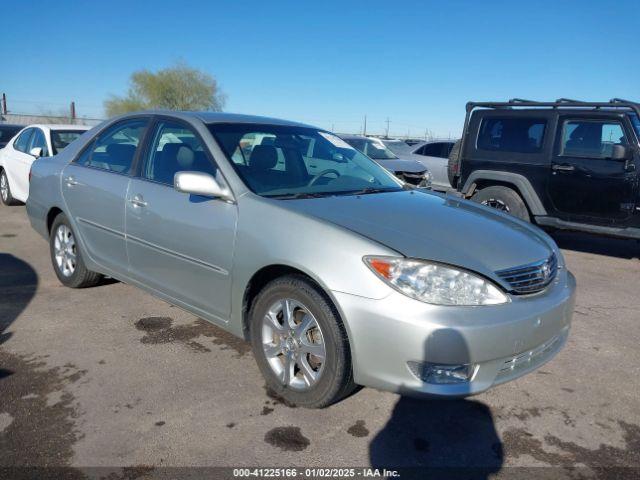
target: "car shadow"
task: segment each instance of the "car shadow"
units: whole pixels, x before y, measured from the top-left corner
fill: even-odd
[[[9,340],[12,334],[7,331],[16,318],[23,312],[34,296],[37,289],[39,279],[37,274],[33,268],[27,263],[20,259],[10,254],[4,253],[0,253],[0,303],[0,345]]]
[[[449,478],[486,479],[501,470],[504,460],[503,445],[497,433],[493,416],[488,406],[480,401],[467,399],[415,398],[403,394],[396,404],[387,423],[372,440],[369,446],[370,463],[373,468],[399,470],[402,478]],[[429,360],[441,363],[465,363],[469,361],[468,349],[462,335],[451,329],[441,329],[433,333],[425,343],[423,360]],[[404,386],[400,391],[409,392]]]
[[[580,232],[566,231],[558,231],[548,232],[556,242],[560,248],[569,250],[628,259],[640,259],[640,241],[632,239],[624,239],[597,235]]]

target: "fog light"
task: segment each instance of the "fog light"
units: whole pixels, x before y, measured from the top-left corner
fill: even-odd
[[[441,365],[425,362],[419,362],[409,361],[408,366],[412,373],[419,379],[424,382],[434,384],[456,384],[470,382],[475,374],[477,365],[473,364],[449,365]]]

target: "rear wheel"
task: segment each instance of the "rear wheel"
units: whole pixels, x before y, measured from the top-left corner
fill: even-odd
[[[317,408],[328,406],[352,392],[356,387],[353,381],[350,351],[346,333],[335,308],[321,290],[303,276],[291,275],[274,280],[259,293],[250,310],[250,322],[251,340],[255,358],[270,390],[291,404]]]
[[[484,188],[473,195],[472,200],[482,204],[510,214],[525,221],[530,221],[530,216],[526,205],[523,200],[517,192],[510,188],[502,186],[493,186]]]
[[[64,214],[60,213],[54,220],[51,228],[50,241],[50,253],[54,270],[60,282],[69,287],[74,288],[82,288],[94,286],[99,283],[102,278],[102,274],[88,270],[85,265],[82,257],[82,253],[74,232],[68,220]]]
[[[9,183],[8,178],[4,169],[0,170],[0,199],[2,203],[7,206],[11,206],[20,203],[12,197],[10,186]]]

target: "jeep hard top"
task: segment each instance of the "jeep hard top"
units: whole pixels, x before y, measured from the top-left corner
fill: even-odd
[[[554,102],[538,102],[512,98],[507,102],[468,102],[462,138],[450,155],[448,173],[452,186],[465,197],[509,213],[542,226],[585,231],[623,237],[640,238],[640,194],[639,185],[640,163],[640,103],[615,98],[608,102],[585,102],[559,98]]]

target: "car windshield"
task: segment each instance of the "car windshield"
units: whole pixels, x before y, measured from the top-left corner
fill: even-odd
[[[360,138],[356,137],[348,137],[344,140],[350,145],[374,160],[382,160],[397,159],[398,157],[380,141],[363,137]]]
[[[391,174],[336,136],[327,132],[305,127],[255,124],[210,124],[209,129],[240,176],[252,191],[266,197],[296,198],[331,195],[340,195],[372,193],[401,190],[402,186]]]
[[[71,143],[85,132],[81,130],[69,130],[65,131],[61,130],[51,130],[51,139],[53,150],[53,154],[55,155],[59,153]]]

